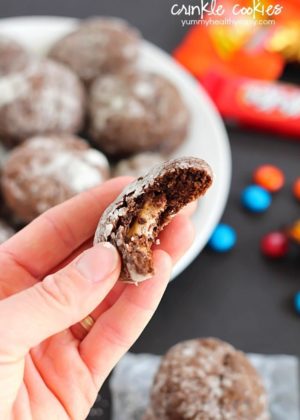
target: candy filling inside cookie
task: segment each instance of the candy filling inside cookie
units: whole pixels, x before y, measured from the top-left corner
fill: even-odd
[[[160,220],[167,206],[167,199],[165,194],[154,195],[150,194],[135,215],[125,236],[125,243],[132,256],[135,261],[135,266],[133,270],[129,268],[131,276],[137,279],[137,282],[141,275],[145,277],[152,277],[153,271],[151,260],[151,247],[157,235],[157,231]],[[139,272],[137,271],[136,267],[140,267]]]
[[[150,199],[147,199],[140,210],[138,212],[137,216],[133,220],[127,234],[127,239],[132,240],[135,236],[139,237],[144,236],[147,238],[152,238],[154,231],[159,220],[160,216],[164,211],[167,205],[167,200],[165,195],[161,194],[160,196],[154,196]]]
[[[178,170],[169,174],[166,174],[152,186],[145,190],[144,194],[136,200],[134,208],[128,213],[124,219],[119,222],[119,228],[116,232],[117,242],[122,250],[122,257],[128,271],[132,280],[137,283],[153,276],[154,273],[151,248],[160,232],[177,212],[188,203],[199,197],[203,191],[205,191],[210,184],[211,178],[202,174],[204,173],[191,169],[187,170]],[[127,204],[131,207],[130,198]]]

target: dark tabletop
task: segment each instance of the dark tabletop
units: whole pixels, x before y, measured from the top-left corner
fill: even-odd
[[[293,313],[292,302],[293,295],[300,287],[300,258],[292,258],[283,262],[272,262],[264,260],[259,251],[259,242],[262,235],[300,217],[300,204],[294,201],[291,194],[291,185],[296,176],[300,176],[300,143],[275,136],[235,129],[228,129],[233,156],[233,178],[230,196],[223,220],[236,228],[238,235],[238,246],[228,255],[216,255],[206,250],[170,285],[156,314],[132,350],[136,352],[151,352],[159,354],[164,352],[172,345],[178,341],[200,336],[213,336],[221,338],[248,352],[300,354],[300,318]],[[146,38],[169,52],[179,43],[186,29],[182,28],[178,19],[170,15],[170,8],[173,2],[168,0],[73,0],[66,1],[56,0],[9,0],[0,6],[2,17],[25,15],[58,15],[84,17],[99,14],[123,17],[138,27]],[[257,166],[268,162],[279,166],[286,172],[287,182],[285,189],[275,197],[271,210],[261,216],[251,216],[242,210],[239,202],[242,189],[250,182],[253,169]],[[108,396],[105,391],[104,398],[99,404],[108,414],[109,408]],[[94,418],[99,418],[100,410],[93,410]],[[103,418],[110,418],[107,413]]]

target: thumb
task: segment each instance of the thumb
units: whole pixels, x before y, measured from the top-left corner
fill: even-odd
[[[0,352],[5,354],[9,357],[20,357],[24,355],[34,346],[56,333],[60,332],[83,319],[98,305],[113,287],[120,274],[120,260],[116,250],[110,243],[101,243],[86,251],[61,270],[48,276],[41,282],[32,287],[10,297],[0,302]]]

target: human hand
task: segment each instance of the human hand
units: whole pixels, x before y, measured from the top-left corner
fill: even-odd
[[[112,246],[100,244],[92,248],[92,237],[101,213],[115,198],[128,182],[129,178],[119,178],[110,181],[95,189],[86,192],[46,212],[5,243],[0,246],[0,353],[0,419],[33,419],[85,419],[97,396],[99,390],[112,368],[138,337],[152,316],[163,294],[169,279],[172,266],[189,247],[193,238],[193,228],[188,216],[192,207],[176,217],[160,235],[160,245],[154,249],[155,274],[154,278],[141,284],[137,287],[117,282],[120,271],[120,262],[118,254]],[[95,322],[88,333],[79,322],[90,314]]]

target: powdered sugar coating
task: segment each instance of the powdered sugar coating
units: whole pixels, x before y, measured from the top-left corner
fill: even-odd
[[[27,52],[25,48],[17,42],[1,34],[0,35],[0,76],[4,76],[14,72],[22,70],[28,64],[31,59],[29,52]]]
[[[83,191],[101,184],[109,177],[109,167],[106,157],[100,152],[92,149],[82,140],[73,136],[39,136],[28,140],[13,151],[4,166],[2,183],[6,201],[19,217],[25,221],[30,220],[51,207],[62,202]]]
[[[82,86],[76,75],[75,75],[68,69],[59,64],[46,60],[39,61],[35,60],[26,65],[25,70],[0,78],[0,135],[5,138],[11,139],[17,142],[36,134],[53,132],[60,133],[62,132],[67,133],[75,132],[80,128],[83,121],[84,113],[85,94]]]
[[[84,82],[89,82],[98,76],[105,73],[117,72],[133,64],[137,58],[140,35],[138,31],[130,26],[128,23],[120,19],[110,18],[94,18],[82,22],[77,29],[60,40],[54,45],[49,53],[50,57],[69,66]]]
[[[144,420],[171,420],[175,419],[212,420],[269,420],[266,394],[261,381],[257,373],[243,353],[236,350],[229,344],[215,339],[198,339],[180,343],[171,348],[164,357],[154,381],[151,397],[151,406]]]
[[[158,149],[168,153],[177,147],[184,139],[187,133],[189,118],[189,113],[176,87],[163,76],[149,72],[140,71],[116,75],[106,75],[95,80],[90,89],[89,102],[89,127],[91,135],[96,143],[107,153],[113,155],[123,155]]]

